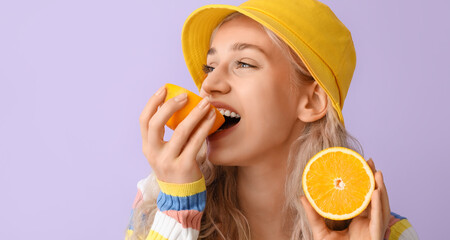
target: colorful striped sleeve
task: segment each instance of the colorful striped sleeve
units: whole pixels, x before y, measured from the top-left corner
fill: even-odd
[[[129,239],[130,237],[133,233],[133,223],[132,219],[134,210],[136,209],[137,205],[143,201],[143,195],[140,189],[138,187],[138,191],[134,201],[132,207],[130,218],[127,230],[125,239]]]
[[[158,194],[159,190],[156,185],[157,185],[155,181],[156,177],[152,174],[149,175],[149,176],[145,178],[140,180],[137,184],[137,193],[136,195],[133,203],[131,212],[129,222],[125,236],[126,240],[130,239],[131,235],[132,235],[134,230],[133,221],[133,216],[134,212],[138,206],[142,203],[143,203],[144,199],[150,199]],[[155,182],[155,184],[151,183]]]
[[[193,183],[181,184],[166,183],[158,180],[158,183],[161,189],[157,201],[158,211],[155,216],[153,224],[146,240],[196,240],[199,234],[201,219],[206,202],[206,187],[203,175],[201,179]]]
[[[399,215],[393,212],[391,212],[391,216],[385,236],[385,240],[419,240],[418,236],[416,232],[410,223],[406,218]]]

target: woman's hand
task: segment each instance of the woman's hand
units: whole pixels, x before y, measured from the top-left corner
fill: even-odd
[[[214,110],[210,110],[210,104],[207,98],[202,100],[182,122],[178,125],[169,141],[164,141],[164,126],[170,117],[187,103],[187,94],[182,94],[169,100],[163,104],[166,94],[166,90],[163,86],[149,100],[141,114],[139,119],[143,145],[143,152],[157,177],[160,181],[172,183],[187,183],[199,180],[203,176],[196,161],[196,157],[214,122],[215,117]]]
[[[320,216],[313,208],[308,201],[305,196],[301,196],[301,201],[306,213],[313,236],[315,240],[329,239],[382,240],[385,234],[389,221],[391,215],[388,197],[386,189],[381,171],[376,171],[373,161],[370,159],[368,163],[374,173],[375,177],[376,186],[372,196],[371,202],[366,210],[352,220],[350,225],[347,229],[340,231],[333,231],[327,228],[323,217]]]

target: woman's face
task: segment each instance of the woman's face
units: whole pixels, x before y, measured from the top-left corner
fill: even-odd
[[[259,24],[245,16],[239,16],[224,24],[219,28],[214,37],[207,58],[205,69],[207,76],[203,83],[201,90],[201,97],[210,96],[210,101],[214,106],[231,110],[240,115],[240,121],[232,127],[216,133],[208,137],[208,157],[211,162],[220,165],[247,166],[265,159],[284,157],[293,139],[297,136],[304,126],[297,118],[297,105],[300,92],[291,84],[290,79],[292,68],[290,63]]]

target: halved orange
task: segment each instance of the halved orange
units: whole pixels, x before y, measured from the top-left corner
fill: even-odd
[[[170,129],[175,130],[175,129],[181,121],[185,119],[188,115],[196,106],[202,99],[201,97],[194,93],[182,87],[172,84],[166,83],[165,87],[167,91],[166,97],[164,102],[183,93],[186,93],[188,97],[187,102],[184,107],[173,114],[166,124]],[[214,109],[216,114],[215,122],[207,135],[214,133],[225,121],[225,119],[222,115],[214,106],[210,105],[210,109]]]
[[[344,220],[353,218],[363,212],[370,202],[375,186],[374,176],[369,166],[362,156],[356,152],[350,149],[341,147],[333,147],[322,150],[310,159],[304,170],[302,178],[302,182],[304,193],[314,209],[322,216],[328,219],[337,220]]]

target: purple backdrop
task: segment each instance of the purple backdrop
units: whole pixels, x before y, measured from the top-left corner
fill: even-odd
[[[136,183],[151,171],[141,151],[141,140],[138,118],[149,97],[165,82],[175,83],[196,91],[184,63],[180,39],[183,22],[193,10],[212,1],[198,0],[192,1],[129,1],[101,0],[95,1],[18,0],[0,2],[0,239],[7,239],[88,239],[122,239],[136,191]],[[357,51],[357,67],[344,109],[346,124],[351,133],[360,140],[365,150],[365,157],[373,157],[378,168],[383,170],[393,211],[408,217],[422,239],[441,239],[448,234],[443,225],[449,212],[447,179],[449,139],[449,78],[447,73],[450,51],[449,3],[445,0],[426,1],[412,0],[391,1],[325,0],[352,33]],[[218,3],[237,4],[243,1],[222,0]]]

